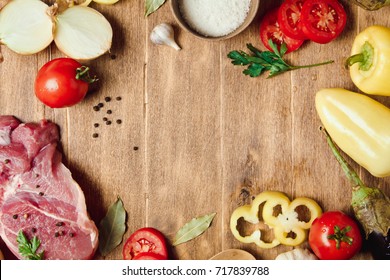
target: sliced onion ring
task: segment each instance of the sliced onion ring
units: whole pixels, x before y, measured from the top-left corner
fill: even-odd
[[[60,51],[72,58],[78,60],[88,60],[93,59],[109,51],[112,43],[113,32],[110,24],[104,16],[93,8],[82,6],[72,6],[56,16],[56,21],[54,41]]]
[[[51,17],[47,13],[48,6],[40,0],[13,0],[0,10],[0,43],[5,45],[16,53],[27,55],[36,53],[46,48],[53,41],[53,25]]]

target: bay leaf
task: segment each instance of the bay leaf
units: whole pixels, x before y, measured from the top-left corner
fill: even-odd
[[[146,18],[148,16],[159,9],[166,1],[167,0],[145,0],[145,14]]]
[[[194,218],[189,222],[184,225],[177,233],[173,241],[173,246],[176,246],[180,244],[184,243],[193,239],[205,232],[209,227],[212,221],[216,214],[217,213],[210,213],[212,214],[205,215],[201,217],[195,218]]]
[[[116,202],[110,206],[107,212],[105,217],[101,221],[99,227],[99,250],[102,256],[105,256],[118,246],[122,241],[126,228],[125,222],[126,218],[126,211],[123,205],[122,200],[118,197]]]

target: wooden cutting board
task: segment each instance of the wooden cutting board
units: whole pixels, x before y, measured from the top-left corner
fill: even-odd
[[[242,75],[242,68],[233,66],[225,55],[233,49],[244,49],[247,42],[263,49],[258,34],[259,21],[265,10],[282,2],[264,0],[257,18],[248,29],[235,38],[220,42],[208,42],[197,39],[178,28],[171,13],[168,2],[154,14],[144,18],[144,1],[122,0],[111,6],[91,4],[106,16],[114,28],[114,38],[112,52],[88,63],[100,79],[82,103],[67,109],[51,109],[42,105],[34,96],[33,87],[35,75],[40,67],[50,59],[62,56],[54,46],[34,56],[20,56],[2,47],[5,60],[0,66],[0,113],[13,115],[27,122],[48,118],[60,126],[65,162],[84,191],[89,212],[94,221],[98,224],[111,204],[120,196],[128,212],[126,238],[137,229],[146,226],[155,227],[164,233],[168,240],[172,240],[178,229],[194,217],[217,212],[212,225],[203,235],[190,242],[171,248],[171,259],[208,259],[224,249],[235,248],[246,249],[258,259],[274,259],[278,253],[291,249],[285,246],[267,250],[236,241],[229,229],[230,215],[236,207],[250,203],[253,197],[265,190],[283,191],[292,199],[301,195],[315,199],[324,210],[340,210],[350,213],[351,191],[342,171],[318,129],[320,122],[314,107],[315,92],[324,87],[341,87],[356,91],[343,64],[356,34],[366,27],[375,24],[390,26],[389,7],[370,13],[342,0],[349,17],[347,26],[341,36],[333,42],[323,45],[307,42],[298,51],[285,56],[293,64],[307,64],[333,59],[336,63],[316,68],[297,70],[269,79],[265,77],[252,78]],[[173,23],[177,41],[183,48],[178,52],[171,48],[152,44],[148,39],[153,26],[163,22]],[[367,185],[379,185],[390,196],[390,179],[377,179],[350,161]],[[105,259],[121,259],[121,244]],[[374,97],[389,107],[390,98]],[[105,107],[96,113],[92,107],[101,102]],[[111,126],[103,123],[104,116],[113,120]],[[356,258],[370,258],[364,252]],[[105,97],[112,97],[111,102],[104,102]],[[99,138],[92,138],[93,133],[99,133]]]

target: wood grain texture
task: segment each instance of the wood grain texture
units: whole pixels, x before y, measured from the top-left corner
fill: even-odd
[[[61,141],[65,162],[84,191],[89,212],[93,220],[98,224],[111,204],[120,196],[127,211],[127,229],[124,239],[140,227],[149,226],[157,228],[165,234],[169,243],[181,226],[193,218],[214,212],[218,213],[211,226],[204,234],[189,242],[170,249],[170,257],[176,259],[208,259],[224,249],[242,248],[255,255],[257,259],[272,259],[289,248],[283,245],[268,251],[251,244],[242,244],[232,236],[229,226],[230,215],[236,207],[251,203],[255,196],[265,190],[276,190],[284,192],[291,198],[306,196],[317,200],[324,210],[342,210],[351,214],[349,205],[351,194],[347,180],[318,129],[321,124],[314,108],[315,92],[324,87],[341,87],[357,91],[343,65],[356,34],[373,23],[390,26],[389,7],[371,13],[342,0],[349,16],[348,25],[340,38],[326,45],[305,42],[299,51],[286,55],[287,60],[293,64],[307,64],[333,59],[336,63],[316,68],[296,70],[270,79],[264,77],[252,78],[242,75],[243,68],[232,66],[226,54],[233,49],[245,49],[248,42],[263,49],[258,34],[258,26],[264,12],[283,1],[263,1],[257,17],[250,27],[237,37],[221,42],[209,42],[198,39],[178,28],[171,13],[168,2],[155,13],[145,19],[143,1],[120,0],[116,5],[107,6],[96,4],[91,5],[104,14],[113,26],[114,38],[111,53],[87,63],[99,78],[84,101],[76,106],[65,109],[51,109],[42,105],[34,96],[33,85],[36,72],[47,60],[63,56],[54,45],[39,54],[31,56],[20,56],[1,46],[5,60],[0,66],[0,113],[13,115],[27,122],[46,118],[58,124],[61,132]],[[163,22],[174,24],[175,37],[182,50],[151,44],[149,35],[154,26]],[[377,179],[349,160],[367,185],[379,185],[390,196],[390,178]],[[122,244],[105,259],[121,259]],[[378,100],[390,107],[390,99],[385,97],[373,97]],[[105,105],[98,113],[91,108],[101,102]],[[104,116],[113,121],[111,125],[105,125]],[[369,258],[369,254],[363,253],[355,258]],[[99,138],[92,138],[92,133],[99,133]],[[112,98],[110,102],[103,101],[107,96]],[[123,120],[121,124],[116,124],[117,119]],[[8,251],[0,243],[2,251]],[[95,259],[103,259],[98,253]],[[113,114],[106,114],[109,108]]]

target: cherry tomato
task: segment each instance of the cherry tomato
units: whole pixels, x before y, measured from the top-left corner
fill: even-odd
[[[330,211],[324,213],[313,221],[309,234],[309,244],[314,253],[316,254],[319,259],[335,260],[348,259],[352,258],[356,253],[360,251],[362,244],[362,237],[358,226],[354,219],[347,215],[339,211]]]
[[[133,260],[166,260],[166,258],[159,254],[158,254],[151,252],[143,252],[134,256]]]
[[[157,257],[153,255],[145,255],[137,256],[143,253],[152,253],[161,256],[161,259],[168,259],[168,251],[166,245],[165,239],[162,233],[156,229],[147,227],[136,230],[129,238],[128,238],[124,246],[122,251],[123,259],[128,260],[137,259],[148,257]]]
[[[277,19],[278,17],[278,9],[275,9],[268,12],[264,17],[261,22],[260,27],[260,34],[261,40],[266,48],[272,51],[272,50],[269,44],[270,39],[280,48],[283,42],[287,44],[287,53],[295,50],[299,48],[305,40],[298,40],[291,38],[286,35],[281,31],[280,26]]]
[[[342,5],[336,0],[306,0],[302,6],[301,15],[302,29],[307,38],[315,42],[323,44],[330,42],[339,36],[345,27],[347,19],[347,15]]]
[[[90,83],[96,81],[96,79],[90,79],[88,72],[89,68],[83,66],[75,60],[70,58],[57,58],[46,63],[38,72],[35,82],[35,94],[40,101],[51,108],[60,108],[72,106],[80,102],[85,96],[88,90]]]
[[[299,40],[303,40],[307,39],[306,35],[302,32],[301,13],[302,7],[305,0],[287,0],[279,7],[278,12],[278,21],[281,29],[283,33],[292,38]]]

